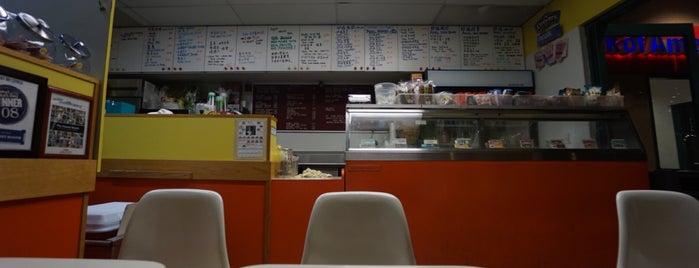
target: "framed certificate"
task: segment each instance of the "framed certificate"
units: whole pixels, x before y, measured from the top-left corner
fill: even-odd
[[[33,74],[27,73],[4,66],[0,66],[0,157],[37,157],[40,140],[40,136],[44,99],[47,89],[47,79]]]
[[[82,95],[50,86],[48,98],[46,104],[43,129],[43,138],[40,152],[42,157],[70,158],[87,158],[89,150],[88,138],[90,133],[92,100],[89,96]]]

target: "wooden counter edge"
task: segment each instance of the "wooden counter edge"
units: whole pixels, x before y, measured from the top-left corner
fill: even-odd
[[[0,158],[0,201],[7,201],[28,199],[62,195],[91,192],[94,191],[96,175],[96,160],[74,159],[16,159]]]
[[[122,178],[145,179],[178,179],[211,180],[252,181],[267,181],[272,178],[273,168],[273,164],[266,161],[224,161],[202,160],[158,160],[136,159],[102,159],[101,166],[101,170],[97,175],[98,178]]]

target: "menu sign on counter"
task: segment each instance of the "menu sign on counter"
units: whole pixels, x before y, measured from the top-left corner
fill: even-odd
[[[110,57],[109,72],[140,72],[142,68],[142,63],[143,47],[145,35],[145,28],[117,28],[113,30],[113,36],[110,51]]]
[[[267,71],[295,71],[298,69],[299,49],[299,26],[269,26],[268,31],[268,42],[269,46],[267,58]]]
[[[522,37],[522,32],[520,27],[511,27],[497,26],[493,28],[493,44],[495,65],[501,69],[514,70],[522,70],[525,68],[524,63],[524,57]]]
[[[332,65],[332,70],[337,71],[343,71],[364,70],[364,42],[365,26],[361,25],[334,25],[332,38],[334,47],[332,56],[333,67]]]
[[[431,69],[457,69],[461,68],[461,61],[460,57],[461,53],[461,28],[458,26],[430,26],[429,35],[430,44],[429,57],[430,58],[429,63]]]
[[[366,26],[365,37],[365,61],[366,70],[377,71],[398,71],[398,63],[397,59],[398,55],[398,34],[395,26]]]
[[[173,68],[178,71],[200,71],[203,69],[206,50],[206,34],[207,32],[206,27],[178,27],[175,31],[175,50]]]
[[[175,29],[174,27],[148,27],[145,34],[142,71],[145,72],[154,72],[171,71],[173,64]]]
[[[423,71],[429,64],[429,26],[397,26],[398,34],[399,51],[398,54],[398,65],[399,71]]]
[[[237,59],[236,70],[249,71],[266,71],[268,41],[267,26],[238,26],[237,45]]]
[[[236,42],[237,32],[237,26],[207,26],[206,49],[206,54],[204,66],[204,71],[230,71],[235,69],[235,60],[237,41]]]
[[[312,25],[300,25],[299,52],[299,70],[322,71],[326,71],[330,70],[332,45],[331,39],[332,27],[328,25],[310,26]]]
[[[285,85],[264,85],[255,87],[253,94],[254,101],[253,105],[255,114],[267,114],[274,115],[278,121],[277,125],[279,130],[321,130],[336,131],[345,129],[345,110],[348,94],[370,94],[373,90],[373,86],[327,86],[321,87],[315,86]]]
[[[462,39],[462,65],[461,69],[483,70],[494,69],[495,67],[493,44],[493,28],[484,26],[463,26],[461,35]]]

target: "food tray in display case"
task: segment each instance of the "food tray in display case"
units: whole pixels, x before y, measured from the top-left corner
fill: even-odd
[[[606,107],[594,107],[572,108],[567,106],[557,107],[531,107],[527,108],[477,107],[468,108],[427,105],[357,105],[349,104],[346,111],[346,160],[560,160],[579,160],[602,161],[625,160],[645,160],[645,153],[626,110]]]

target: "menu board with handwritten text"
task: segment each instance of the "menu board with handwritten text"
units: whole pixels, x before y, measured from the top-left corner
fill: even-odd
[[[493,47],[494,51],[495,65],[502,69],[515,70],[521,70],[525,68],[524,63],[524,57],[522,37],[522,29],[519,27],[511,27],[497,26],[493,28]]]
[[[268,40],[267,26],[238,26],[237,45],[237,59],[236,70],[249,71],[266,71]]]
[[[142,68],[143,45],[145,36],[145,28],[117,28],[113,30],[110,52],[110,61],[109,72],[140,72]]]
[[[398,34],[399,51],[398,52],[398,65],[399,71],[423,71],[429,64],[429,26],[397,26]]]
[[[142,71],[147,72],[152,72],[171,71],[173,64],[174,49],[175,27],[148,27],[146,31],[145,35]]]
[[[370,94],[373,90],[373,86],[353,86],[329,85],[324,87],[296,85],[257,85],[253,94],[253,114],[271,114],[277,117],[277,126],[279,130],[345,130],[345,109],[347,102],[348,94]]]
[[[332,34],[333,48],[332,61],[333,63],[332,70],[339,71],[364,70],[364,46],[365,26],[361,25],[334,25]]]
[[[463,26],[461,35],[462,39],[462,69],[487,70],[496,68],[495,64],[493,46],[493,28],[485,26]]]
[[[204,66],[204,71],[233,71],[235,67],[237,40],[236,42],[237,34],[237,26],[207,26],[206,49],[206,54]]]
[[[430,58],[429,62],[430,68],[446,70],[451,69],[457,69],[461,68],[461,28],[458,26],[430,26],[429,35],[430,44],[429,57]]]
[[[299,49],[299,26],[295,25],[287,25],[283,26],[269,26],[268,33],[267,71],[295,71],[298,69]]]
[[[175,50],[173,62],[174,69],[178,71],[201,71],[203,68],[205,58],[206,38],[206,27],[177,27],[175,30]]]
[[[331,56],[332,46],[331,37],[332,27],[328,25],[300,25],[299,50],[299,69],[305,71],[329,71],[331,64]]]
[[[365,61],[366,70],[377,71],[398,71],[398,63],[397,59],[398,55],[398,34],[395,26],[366,26],[365,37]]]

